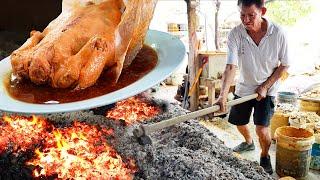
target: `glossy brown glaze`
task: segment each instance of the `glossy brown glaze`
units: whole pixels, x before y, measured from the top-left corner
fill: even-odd
[[[7,90],[12,97],[18,100],[26,102],[38,104],[57,103],[65,103],[78,101],[92,98],[107,94],[125,87],[133,83],[138,80],[152,70],[156,66],[158,58],[156,52],[151,48],[145,45],[138,54],[135,59],[129,67],[123,70],[121,76],[116,84],[112,83],[110,76],[110,72],[106,71],[102,74],[94,86],[92,86],[83,90],[63,89],[55,89],[48,86],[40,86],[36,85],[29,81],[20,81],[22,82],[8,80],[10,77],[10,73],[7,78],[8,79],[4,82]]]

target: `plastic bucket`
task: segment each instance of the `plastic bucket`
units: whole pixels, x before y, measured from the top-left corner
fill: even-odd
[[[319,170],[320,170],[320,134],[314,134],[315,138],[315,142],[312,147],[311,156],[311,158],[310,169]]]
[[[297,103],[297,94],[293,92],[278,92],[277,95],[277,103],[286,103],[294,105],[298,104]]]
[[[315,112],[319,115],[320,115],[320,103],[316,102],[301,100],[300,99],[299,107],[300,111],[304,111]]]
[[[315,139],[312,132],[304,129],[287,126],[283,126],[285,127],[280,127],[276,129],[275,133],[275,137],[277,142],[276,145],[276,170],[277,174],[281,177],[286,176],[291,176],[295,178],[303,178],[307,176],[309,171],[310,164],[311,158],[311,149]]]
[[[314,143],[312,147],[311,158],[310,169],[319,170],[320,170],[320,144],[316,143],[315,144]]]
[[[276,111],[273,116],[271,120],[270,125],[271,135],[272,139],[276,139],[274,138],[275,130],[279,127],[288,126],[289,124],[289,115],[284,113],[278,112]]]

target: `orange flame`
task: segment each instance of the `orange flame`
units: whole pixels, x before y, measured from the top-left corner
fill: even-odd
[[[34,116],[31,118],[19,117],[21,116],[13,117],[4,116],[0,122],[0,154],[5,151],[10,147],[13,147],[15,152],[19,152],[33,149],[41,144],[41,148],[35,149],[35,157],[27,162],[27,164],[35,166],[33,173],[33,177],[56,176],[60,179],[132,179],[134,173],[137,169],[133,160],[129,159],[123,159],[106,141],[107,136],[113,136],[113,129],[100,128],[82,123],[76,121],[72,126],[65,128],[56,128],[45,120]]]
[[[132,179],[132,175],[136,170],[133,160],[126,164],[121,157],[114,149],[107,144],[102,132],[100,131],[94,126],[87,125],[76,122],[72,127],[53,131],[53,134],[45,139],[46,143],[42,151],[38,149],[36,150],[37,157],[27,163],[33,165],[40,167],[40,169],[34,171],[34,176],[38,177],[42,175],[49,176],[56,174],[58,174],[58,178],[66,179],[67,178],[75,179],[82,178],[108,179],[113,178]],[[105,130],[104,132],[113,133],[109,130]]]
[[[109,111],[107,112],[106,117],[118,120],[122,119],[123,121],[124,119],[127,124],[133,124],[137,122],[139,122],[157,115],[161,111],[159,107],[153,105],[142,98],[140,98],[137,96],[135,96],[122,101],[117,102],[115,107]]]
[[[38,144],[43,138],[46,134],[46,130],[48,127],[47,122],[43,119],[33,116],[30,118],[20,116],[12,117],[4,116],[0,122],[0,133],[0,153],[7,149],[8,147],[12,147],[14,151],[24,151],[31,148],[34,145]]]

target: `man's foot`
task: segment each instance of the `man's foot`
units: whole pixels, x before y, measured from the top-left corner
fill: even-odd
[[[233,149],[234,152],[239,152],[239,153],[241,152],[254,150],[255,148],[253,141],[251,144],[245,143],[247,142],[242,142],[242,143],[235,147]]]
[[[273,171],[272,167],[271,162],[269,154],[267,157],[260,157],[260,166],[262,166],[267,173],[271,175],[273,172]]]

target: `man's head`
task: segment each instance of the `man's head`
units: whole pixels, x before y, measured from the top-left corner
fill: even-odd
[[[266,12],[266,8],[264,6],[264,0],[238,0],[238,5],[240,9],[240,18],[243,24],[247,30],[251,31],[255,31],[259,28],[261,27],[262,17]]]

